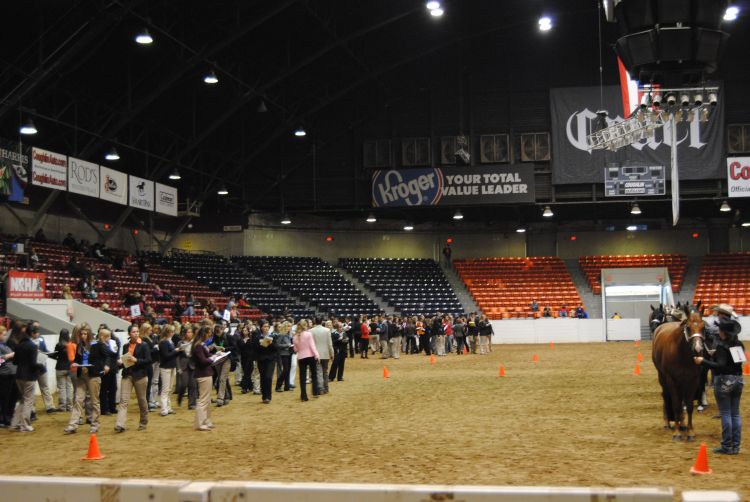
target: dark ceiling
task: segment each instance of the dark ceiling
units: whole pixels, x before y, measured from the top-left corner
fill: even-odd
[[[442,135],[468,130],[474,133],[549,131],[549,87],[599,84],[598,6],[596,0],[444,0],[445,16],[431,18],[423,0],[248,0],[244,1],[146,0],[28,0],[3,3],[4,30],[0,36],[0,137],[17,140],[20,117],[33,116],[39,130],[31,144],[106,164],[103,152],[116,144],[123,158],[111,166],[164,183],[174,167],[181,171],[180,198],[203,199],[203,218],[243,221],[250,212],[310,212],[342,218],[365,213],[369,205],[369,172],[362,168],[362,142],[368,138]],[[750,122],[750,70],[746,52],[750,42],[742,18],[727,28],[733,36],[716,78],[727,81],[727,121]],[[618,218],[628,213],[623,202],[594,206],[579,204],[558,206],[556,219]],[[685,205],[688,216],[718,216],[716,200],[723,194],[720,181],[708,181],[695,187],[695,196],[703,201]],[[541,219],[539,206],[532,205],[465,212],[477,220]],[[617,84],[615,57],[611,47],[617,35],[615,24],[602,23],[603,84]],[[383,218],[442,219],[449,210],[382,213]],[[120,208],[78,199],[83,209],[114,221]],[[596,186],[571,187],[568,202],[589,202],[596,198]],[[545,34],[537,30],[537,20],[543,13],[553,18],[554,28]],[[147,27],[155,43],[142,47],[132,40]],[[658,215],[669,216],[669,201],[648,203]],[[32,206],[39,206],[50,192],[32,188]],[[213,68],[220,82],[210,87],[201,80]],[[537,165],[538,176],[549,176],[549,165]],[[296,138],[292,131],[303,125],[308,137]],[[225,183],[230,196],[216,196],[216,190]],[[268,112],[257,112],[262,101]]]

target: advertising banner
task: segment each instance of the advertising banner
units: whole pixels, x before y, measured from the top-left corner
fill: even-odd
[[[154,211],[154,183],[141,177],[129,176],[129,206],[151,211]]]
[[[99,165],[69,156],[68,163],[68,191],[93,197],[99,197],[100,189],[100,178]]]
[[[603,182],[603,167],[612,162],[639,164],[649,166],[659,165],[670,166],[671,134],[671,120],[663,127],[655,129],[648,137],[614,152],[606,150],[588,151],[586,138],[592,132],[598,129],[599,89],[595,87],[574,87],[570,88],[554,88],[550,90],[550,103],[552,123],[551,129],[553,152],[553,184],[562,184]],[[708,122],[702,122],[700,112],[687,113],[676,125],[680,178],[684,180],[713,179],[722,177],[722,153],[724,133],[724,117],[723,94],[720,89],[717,105],[708,108]],[[606,126],[621,122],[634,110],[624,111],[619,86],[606,86],[603,91],[603,108],[608,111]],[[669,177],[669,169],[665,170]]]
[[[100,166],[100,198],[106,200],[124,205],[127,205],[127,196],[128,192],[127,181],[127,174],[120,172],[104,166]]]
[[[0,201],[20,202],[24,202],[25,192],[28,183],[29,163],[28,148],[21,149],[20,145],[17,143],[0,139]]]
[[[32,150],[32,184],[48,188],[59,190],[67,191],[67,156],[53,152],[34,147]]]
[[[534,170],[532,165],[509,165],[505,166],[483,166],[389,170],[378,170],[373,172],[371,193],[373,207],[413,206],[441,205],[439,206],[518,203],[535,201]]]
[[[172,216],[177,216],[178,212],[177,202],[178,204],[178,196],[177,189],[169,186],[163,185],[159,183],[155,183],[155,211]]]
[[[728,193],[729,197],[750,197],[750,157],[727,157],[727,171]]]
[[[44,298],[46,289],[46,277],[44,273],[11,270],[8,272],[7,287],[7,298]]]

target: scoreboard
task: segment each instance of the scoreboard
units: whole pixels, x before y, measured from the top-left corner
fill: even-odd
[[[656,196],[665,194],[665,170],[663,166],[629,165],[627,166],[607,166],[604,173],[605,183],[605,196],[609,197],[630,196]]]

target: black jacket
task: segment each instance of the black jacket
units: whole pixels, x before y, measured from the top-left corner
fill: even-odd
[[[176,368],[176,364],[178,353],[174,345],[171,340],[163,340],[158,344],[159,350],[159,356],[160,368],[169,369]]]
[[[724,341],[719,341],[716,346],[716,352],[714,353],[713,360],[705,359],[703,360],[702,365],[711,368],[714,375],[742,375],[742,363],[734,363],[730,352],[730,345]],[[739,340],[731,344],[731,346],[740,346],[744,352],[744,344]]]
[[[491,324],[490,321],[479,321],[478,324],[479,332],[480,336],[488,336],[492,334],[493,333],[493,329]]]
[[[266,347],[264,347],[259,343],[263,337],[262,333],[258,329],[252,333],[251,342],[250,342],[254,352],[257,354],[257,361],[263,361],[276,360],[278,353],[278,349],[276,345],[272,343]]]
[[[122,376],[123,378],[131,376],[136,380],[147,377],[148,369],[151,364],[151,351],[149,346],[146,342],[142,342],[136,345],[133,355],[137,360],[135,365],[128,368],[123,367]],[[130,343],[129,341],[123,345],[122,352],[123,355],[128,353]]]
[[[56,359],[56,365],[55,370],[66,371],[70,369],[70,362],[68,358],[67,348],[67,344],[63,343],[57,343],[55,347],[55,351],[56,353],[54,357]],[[51,354],[50,357],[53,357]]]
[[[93,366],[87,367],[89,377],[100,377],[103,373],[105,365],[111,369],[115,367],[116,355],[112,352],[107,344],[96,342],[90,345],[88,363]],[[83,364],[83,354],[77,350],[81,347],[77,347],[75,359],[76,364]],[[83,373],[83,368],[79,367],[77,370],[77,376],[81,377]]]
[[[31,339],[26,338],[15,347],[15,354],[13,360],[17,367],[16,376],[16,380],[31,381],[35,381],[41,373],[41,366],[37,362],[38,349],[35,343]]]

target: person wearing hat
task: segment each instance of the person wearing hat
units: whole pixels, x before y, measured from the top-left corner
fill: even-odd
[[[732,455],[739,454],[741,433],[741,418],[739,410],[741,394],[744,383],[742,375],[742,362],[744,358],[744,346],[738,338],[738,334],[741,330],[740,323],[730,317],[733,309],[723,309],[722,315],[716,322],[719,332],[719,336],[713,360],[709,360],[702,357],[694,357],[695,363],[710,368],[713,374],[715,397],[720,412],[722,428],[722,435],[721,446],[712,450],[716,453]]]

